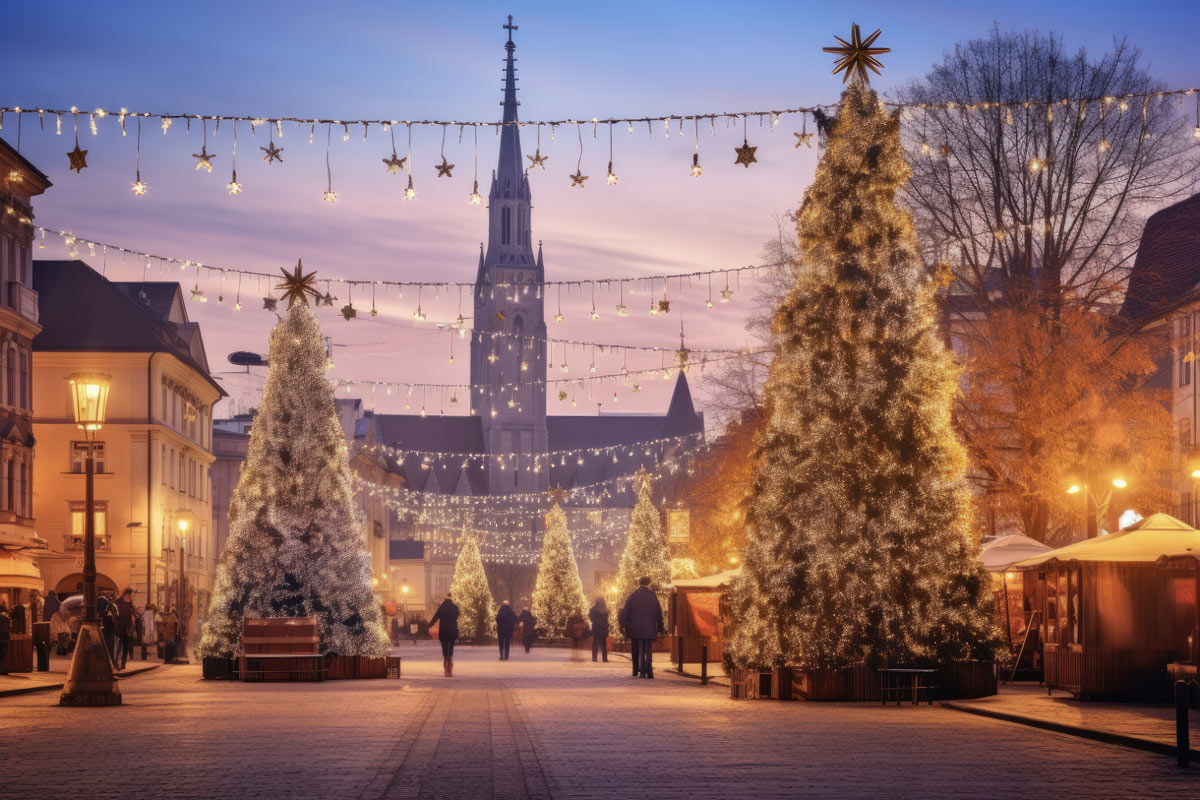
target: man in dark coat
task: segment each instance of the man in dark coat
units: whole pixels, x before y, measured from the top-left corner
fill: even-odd
[[[628,598],[618,617],[619,625],[632,644],[633,677],[653,678],[652,650],[654,642],[658,635],[665,633],[661,606],[656,595],[649,587],[651,580],[647,577],[641,577],[639,581],[639,586]]]
[[[508,601],[503,601],[498,611],[496,618],[499,644],[500,660],[508,660],[513,635],[517,620],[517,616],[511,607]]]
[[[536,618],[532,614],[529,607],[525,607],[517,619],[522,624],[523,642],[525,652],[529,654],[535,635]]]
[[[61,602],[57,595],[56,591],[52,590],[48,592],[43,608],[41,621],[50,621],[58,610],[61,604]]]
[[[439,624],[438,637],[442,648],[444,673],[445,677],[452,677],[453,671],[453,651],[455,642],[458,637],[458,620],[460,612],[458,606],[451,600],[451,595],[447,594],[441,604],[430,619],[430,627],[435,623]]]
[[[102,636],[111,659],[115,662],[116,654],[115,650],[116,640],[115,614],[112,601],[107,591],[98,593],[96,600],[96,616],[101,625]]]
[[[592,652],[592,660],[596,663],[598,653],[603,655],[603,661],[607,663],[607,640],[609,624],[609,612],[603,597],[598,597],[589,613],[593,641]]]
[[[126,588],[114,604],[114,608],[116,635],[116,651],[113,655],[114,664],[120,669],[125,669],[128,657],[132,655],[133,648],[135,607],[133,603],[133,592],[132,588]]]

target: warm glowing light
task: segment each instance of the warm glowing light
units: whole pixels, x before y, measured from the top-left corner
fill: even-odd
[[[735,555],[730,555],[729,560],[730,564],[735,564],[735,565],[739,562],[739,558]]]
[[[326,191],[323,195],[323,200],[330,204],[336,204],[338,197],[338,193],[331,191]]]
[[[1200,469],[1195,469],[1191,471],[1191,476],[1193,479],[1200,480]]]
[[[228,183],[226,187],[230,195],[237,195],[241,193],[242,189],[242,185],[235,180]]]
[[[131,189],[135,196],[144,196],[148,188],[147,184],[139,179],[132,184]]]
[[[693,161],[689,173],[691,177],[699,177],[702,175],[703,169],[698,160],[698,153],[693,154]]]
[[[1067,494],[1076,494],[1081,491],[1081,487],[1078,485],[1071,485],[1067,490]]]
[[[102,373],[90,374],[77,373],[69,377],[72,394],[74,416],[78,428],[87,431],[99,431],[106,418],[106,409],[111,379],[111,375]]]
[[[1005,575],[1005,579],[1007,580],[1011,580],[1015,579],[1016,576],[1014,572],[1006,572]]]
[[[1117,488],[1127,488],[1127,482],[1122,478],[1116,478],[1112,480],[1113,486]]]

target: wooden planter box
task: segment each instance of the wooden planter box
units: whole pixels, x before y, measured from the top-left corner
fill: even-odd
[[[6,670],[10,673],[25,673],[33,671],[33,643],[31,634],[14,634],[10,635],[5,661]]]
[[[848,699],[847,690],[847,670],[824,668],[804,669],[796,668],[791,671],[792,698],[813,701],[831,701]]]
[[[232,657],[216,656],[205,656],[202,661],[202,678],[208,680],[238,680],[238,660]]]
[[[941,688],[938,694],[938,699],[970,699],[994,695],[997,693],[997,672],[994,662],[986,661],[969,661],[965,662],[953,662],[939,667],[939,683]]]
[[[325,658],[329,679],[356,679],[385,678],[387,674],[387,657],[344,656],[328,655]]]
[[[775,675],[774,671],[749,670],[734,668],[730,674],[731,699],[771,699],[773,683],[779,680]]]

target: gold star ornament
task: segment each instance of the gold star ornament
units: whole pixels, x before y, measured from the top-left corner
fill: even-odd
[[[748,141],[744,139],[744,143],[742,147],[736,148],[737,157],[735,161],[735,165],[742,164],[747,170],[751,163],[756,163],[757,161],[755,154],[757,147],[748,145]]]
[[[67,154],[69,161],[69,169],[73,170],[79,173],[85,168],[87,168],[86,158],[88,151],[79,149],[78,142],[76,142],[74,149]]]
[[[882,31],[878,28],[864,40],[857,23],[852,25],[851,37],[849,42],[835,36],[841,47],[824,47],[823,52],[836,54],[841,57],[836,61],[832,74],[844,73],[843,77],[844,83],[856,78],[865,85],[869,83],[867,68],[879,76],[883,65],[874,56],[891,52],[889,48],[871,47]]]
[[[320,299],[320,294],[313,286],[315,279],[315,272],[304,275],[302,265],[301,259],[292,273],[281,269],[285,281],[275,287],[283,291],[282,299],[286,300],[289,310],[298,302],[304,305],[308,304],[308,296]]]
[[[540,147],[535,150],[535,155],[526,155],[526,158],[530,160],[531,163],[529,167],[530,170],[535,167],[540,167],[544,170],[548,156],[543,156],[540,152]]]
[[[441,164],[434,165],[436,170],[438,171],[438,177],[452,177],[452,172],[451,172],[455,165],[448,162],[444,155]]]
[[[550,490],[549,493],[553,502],[561,505],[567,499],[567,491],[561,487],[560,483]]]
[[[577,172],[569,176],[572,182],[571,185],[573,187],[577,186],[584,189],[586,179],[587,181],[590,176],[583,175],[580,169],[577,169]]]

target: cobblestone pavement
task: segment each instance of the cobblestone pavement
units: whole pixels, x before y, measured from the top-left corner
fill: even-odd
[[[436,645],[402,646],[404,679],[303,684],[248,684],[201,681],[197,667],[167,665],[125,683],[123,707],[100,709],[58,708],[52,692],[0,698],[0,798],[360,798],[604,798],[631,795],[655,798],[912,797],[1197,797],[1200,770],[1180,771],[1170,759],[933,707],[730,701],[725,687],[706,687],[659,672],[656,681],[632,679],[627,659],[596,665],[569,651],[543,649],[499,663],[492,648],[459,648],[454,679],[443,678]]]
[[[1146,739],[1175,746],[1175,711],[1172,705],[1087,701],[1077,701],[1068,693],[1059,691],[1048,697],[1044,686],[1024,685],[1010,685],[1000,687],[1000,693],[992,697],[966,701],[954,701],[957,706],[978,708],[1056,723]],[[1200,746],[1200,714],[1193,710],[1189,713],[1191,745],[1194,749]]]

